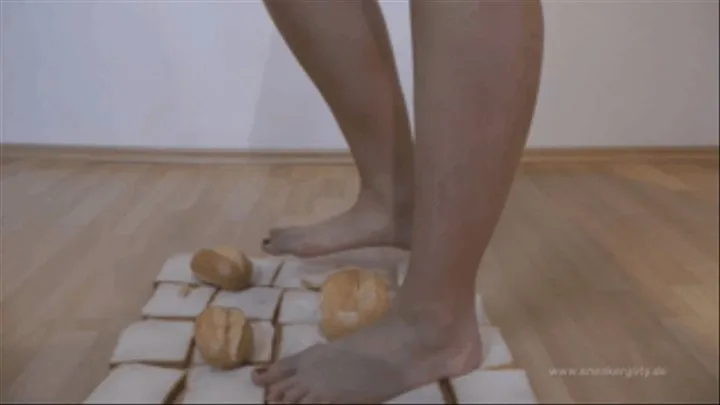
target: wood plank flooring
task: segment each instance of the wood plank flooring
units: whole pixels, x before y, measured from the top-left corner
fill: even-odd
[[[493,323],[499,326],[520,366],[527,369],[539,399],[544,402],[718,402],[718,163],[665,163],[526,166],[519,172],[503,217],[481,266],[477,284]],[[119,332],[136,318],[151,294],[151,283],[168,255],[204,246],[234,243],[259,256],[259,241],[268,228],[279,223],[311,222],[335,213],[352,203],[358,184],[352,166],[218,166],[59,162],[4,159],[1,168],[0,308],[1,401],[6,402],[81,402],[108,373],[107,362]],[[585,369],[598,374],[622,368],[633,372],[659,370],[662,375],[608,376],[571,375]]]

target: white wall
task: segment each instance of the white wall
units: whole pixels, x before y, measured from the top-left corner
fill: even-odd
[[[73,2],[60,0],[51,2],[2,2],[2,142],[189,148],[345,148],[345,144],[326,106],[275,30],[260,1],[204,2]],[[530,140],[530,146],[718,145],[718,1],[547,1],[545,5],[546,27],[546,54],[540,98]],[[383,4],[407,97],[412,97],[412,74],[408,1],[388,1]]]

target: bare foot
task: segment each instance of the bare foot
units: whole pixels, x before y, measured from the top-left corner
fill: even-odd
[[[377,324],[333,343],[316,345],[298,354],[279,361],[265,370],[257,370],[253,375],[254,383],[268,388],[268,402],[276,403],[382,403],[403,393],[443,378],[450,378],[465,374],[477,368],[480,364],[482,353],[476,318],[454,322],[454,326],[423,324],[412,324],[393,313]]]
[[[263,249],[267,254],[278,255],[289,254],[301,257],[314,257],[345,250],[364,247],[390,246],[409,250],[412,221],[412,206],[407,203],[384,203],[380,198],[373,196],[371,192],[363,192],[351,209],[344,213],[313,225],[272,229],[268,238],[263,240]]]

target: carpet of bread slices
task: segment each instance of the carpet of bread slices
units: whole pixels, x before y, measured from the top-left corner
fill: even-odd
[[[255,269],[252,288],[238,292],[220,291],[197,280],[190,269],[191,253],[172,256],[160,270],[156,280],[154,293],[139,315],[138,320],[130,325],[121,333],[111,358],[109,374],[86,399],[85,403],[266,403],[266,392],[252,383],[249,375],[255,365],[266,364],[299,352],[313,344],[326,342],[317,327],[320,317],[318,292],[304,289],[300,277],[306,264],[295,259],[251,258]],[[426,385],[391,400],[386,403],[535,403],[536,399],[525,371],[515,367],[511,353],[499,330],[491,325],[485,313],[481,298],[477,296],[476,305],[485,354],[483,362],[479,369],[462,377]],[[220,370],[206,364],[194,345],[193,332],[194,320],[208,305],[241,308],[253,324],[254,350],[250,364],[231,370]]]

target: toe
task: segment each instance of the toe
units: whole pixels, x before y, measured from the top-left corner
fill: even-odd
[[[299,386],[296,378],[292,377],[280,381],[273,384],[269,387],[268,394],[268,402],[275,403],[283,403],[285,399],[286,393],[290,392],[295,388]]]
[[[262,245],[261,247],[264,252],[273,255],[275,255],[276,248],[275,247],[276,243],[274,243],[274,239],[271,237],[267,237],[262,240]]]
[[[270,366],[267,368],[258,368],[253,371],[252,376],[253,382],[257,385],[265,386],[279,382],[294,375],[295,371],[293,367],[288,363],[284,362],[280,362]]]
[[[292,388],[288,389],[284,395],[283,403],[288,404],[294,404],[298,403],[308,394],[308,389],[303,385],[298,383]]]
[[[263,239],[262,244],[262,249],[265,253],[276,256],[285,254],[284,242],[283,241],[284,237],[276,232],[271,231],[270,236]]]

